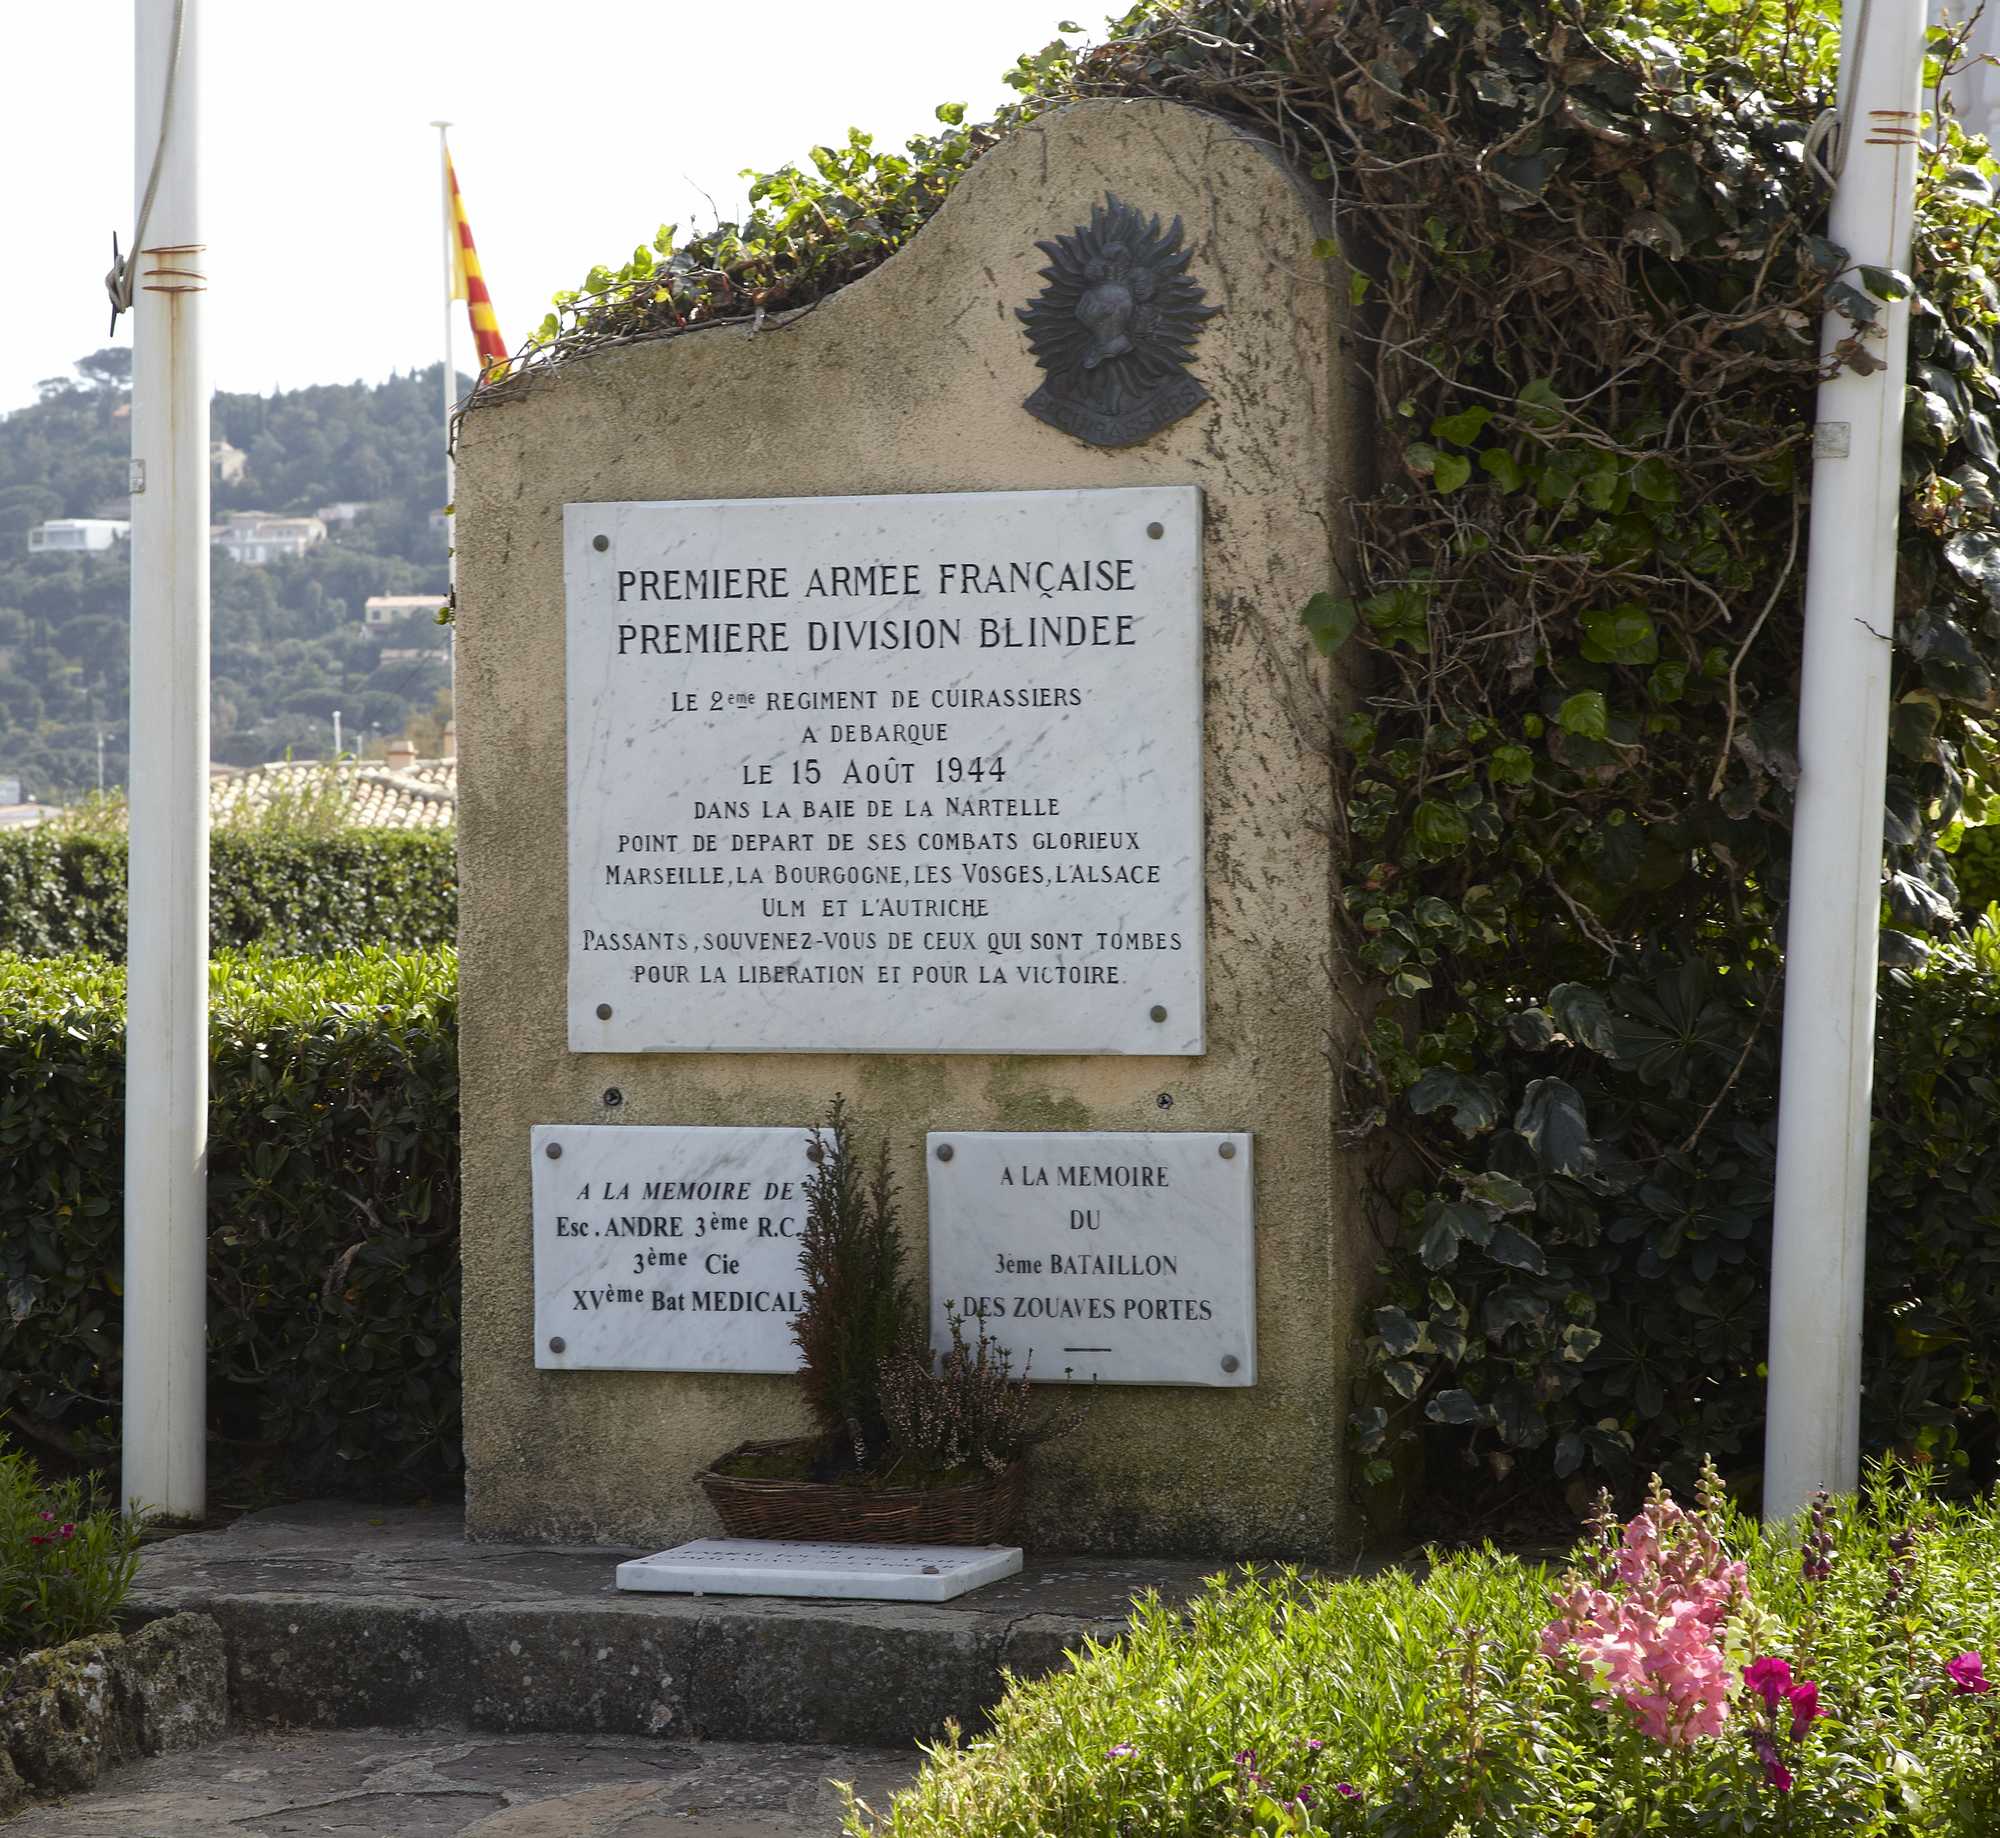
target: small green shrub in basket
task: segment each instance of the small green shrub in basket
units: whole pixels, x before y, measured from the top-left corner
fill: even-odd
[[[109,1630],[137,1572],[140,1520],[92,1506],[94,1488],[78,1478],[46,1484],[26,1454],[0,1450],[0,1660]]]
[[[899,1350],[920,1341],[922,1313],[908,1276],[886,1140],[878,1145],[872,1172],[865,1174],[843,1099],[834,1098],[825,1127],[813,1130],[815,1171],[806,1184],[807,1216],[801,1236],[801,1274],[804,1302],[791,1328],[804,1362],[801,1376],[810,1410],[826,1442],[826,1461],[837,1469],[850,1454],[856,1470],[880,1463],[889,1439],[881,1392],[882,1368]]]

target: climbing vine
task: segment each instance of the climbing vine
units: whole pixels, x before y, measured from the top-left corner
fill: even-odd
[[[1345,1133],[1375,1157],[1383,1283],[1353,1435],[1371,1481],[1454,1474],[1453,1494],[1489,1511],[1661,1467],[1682,1485],[1705,1450],[1749,1482],[1760,1454],[1764,1325],[1812,425],[1823,314],[1844,324],[1834,363],[1877,368],[1885,303],[1913,304],[1900,576],[1882,636],[1895,650],[1866,1426],[1875,1443],[1989,1474],[1998,1448],[1989,1351],[2000,1332],[2000,1087],[1984,1066],[2000,1048],[2000,936],[1978,911],[2000,888],[1994,673],[2000,654],[1995,162],[1938,107],[1925,157],[1912,274],[1858,267],[1825,237],[1836,16],[1810,0],[1148,0],[1089,48],[1060,39],[1012,73],[1021,101],[985,128],[941,109],[941,133],[889,156],[860,136],[753,185],[751,218],[679,244],[669,232],[560,302],[530,368],[628,339],[808,304],[900,246],[997,135],[1070,96],[1160,96],[1228,114],[1278,143],[1332,201],[1339,235],[1314,252],[1348,296],[1374,388],[1378,484],[1353,505],[1340,580],[1302,586],[1304,623],[1358,693],[1326,735],[1337,762],[1343,952],[1373,996],[1345,1068]],[[1927,75],[1936,99],[1963,35],[1937,28]]]

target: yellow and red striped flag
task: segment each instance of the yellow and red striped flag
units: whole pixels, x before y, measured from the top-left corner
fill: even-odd
[[[482,272],[449,152],[445,154],[446,175],[455,230],[453,245],[453,299],[465,299],[483,380],[505,374],[508,356]]]

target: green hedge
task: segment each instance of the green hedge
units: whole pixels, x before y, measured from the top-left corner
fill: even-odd
[[[218,829],[211,838],[211,927],[214,949],[260,947],[306,957],[378,945],[420,950],[454,942],[457,919],[457,875],[454,833],[351,830],[328,835],[276,835]],[[122,957],[126,941],[126,844],[121,836],[0,833],[0,951],[39,958],[83,951]]]
[[[348,1463],[364,1464],[369,1488],[430,1484],[459,1470],[458,1090],[455,951],[369,950],[316,962],[249,953],[220,958],[213,972],[209,1195],[210,1423],[216,1434],[282,1452],[292,1472],[324,1486]],[[0,1422],[37,1444],[103,1462],[115,1447],[120,1380],[124,1043],[124,972],[101,958],[0,959],[0,1358]]]

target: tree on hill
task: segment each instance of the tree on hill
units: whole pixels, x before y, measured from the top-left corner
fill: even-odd
[[[363,628],[362,603],[373,594],[446,594],[445,542],[429,523],[444,496],[436,366],[375,384],[335,384],[263,395],[220,392],[213,401],[213,432],[248,455],[243,477],[211,488],[217,518],[237,509],[308,515],[339,501],[370,507],[300,559],[249,568],[216,553],[212,570],[213,753],[219,761],[243,765],[331,750],[331,709],[341,708],[349,736],[393,736],[432,708],[448,676],[438,657],[382,663],[383,649],[442,653],[445,637],[424,619],[389,628]],[[123,545],[98,553],[27,553],[27,531],[51,518],[102,515],[125,498],[129,452],[129,350],[109,346],[76,361],[77,379],[50,379],[36,404],[0,417],[0,775],[23,777],[32,793],[50,801],[95,787],[97,734],[104,733],[107,785],[125,781],[130,567]]]

